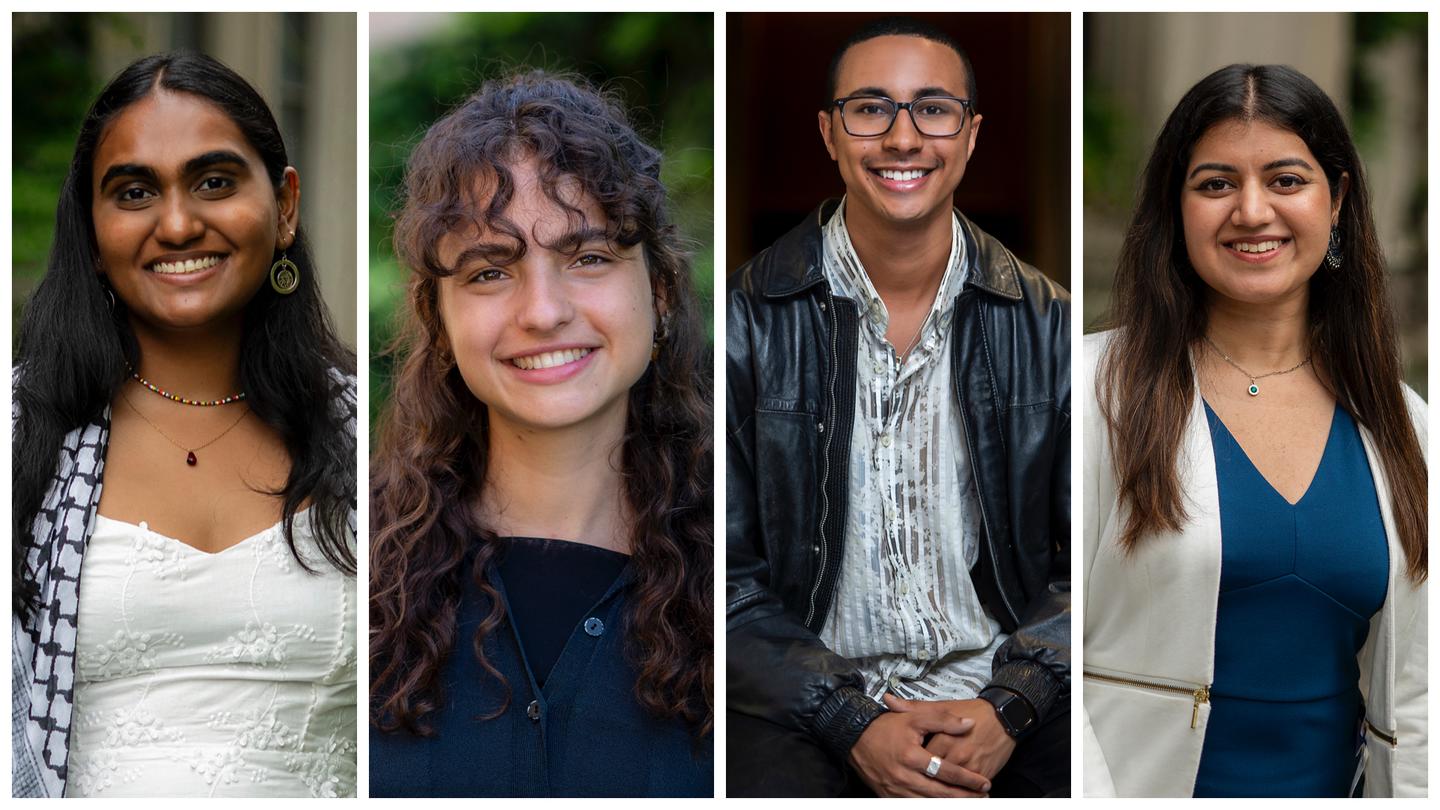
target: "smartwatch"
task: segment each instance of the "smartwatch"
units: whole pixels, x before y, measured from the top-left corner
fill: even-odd
[[[1034,709],[1024,697],[1009,689],[997,686],[988,686],[979,693],[978,697],[988,702],[992,705],[1001,724],[1012,739],[1018,739],[1036,725],[1036,715]]]

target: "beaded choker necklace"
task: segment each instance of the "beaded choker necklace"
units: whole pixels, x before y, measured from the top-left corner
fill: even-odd
[[[131,377],[144,387],[154,393],[180,404],[203,407],[209,407],[220,406],[242,401],[246,399],[246,393],[242,392],[219,399],[211,400],[194,400],[171,393],[157,386],[132,370]]]

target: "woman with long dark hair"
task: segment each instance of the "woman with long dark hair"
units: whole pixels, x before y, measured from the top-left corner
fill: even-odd
[[[24,309],[14,375],[12,549],[14,793],[45,796],[317,796],[353,794],[355,778],[354,356],[336,338],[326,317],[298,210],[300,183],[273,117],[258,93],[234,71],[202,54],[145,57],[124,69],[104,88],[85,117],[61,195],[48,270]]]
[[[1339,111],[1311,80],[1287,66],[1230,65],[1201,80],[1181,99],[1157,138],[1118,265],[1111,331],[1086,339],[1089,409],[1085,430],[1085,688],[1086,794],[1232,796],[1426,795],[1426,515],[1425,404],[1402,383],[1398,342],[1363,169]]]
[[[404,206],[395,228],[396,251],[411,274],[394,391],[371,462],[371,795],[709,796],[712,791],[713,650],[712,645],[713,525],[710,355],[686,260],[660,178],[661,154],[639,138],[613,99],[566,79],[535,72],[490,83],[431,127],[408,161]]]

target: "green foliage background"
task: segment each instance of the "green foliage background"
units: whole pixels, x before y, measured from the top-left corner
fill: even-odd
[[[664,151],[663,175],[680,228],[692,248],[695,287],[702,296],[702,311],[710,314],[713,297],[713,18],[711,14],[645,13],[516,13],[454,14],[441,29],[398,47],[372,44],[370,72],[370,184],[369,217],[371,244],[369,283],[371,425],[388,399],[393,359],[382,354],[393,338],[407,275],[394,256],[391,236],[407,156],[431,123],[465,99],[486,80],[530,67],[576,73],[621,95],[642,135]],[[371,34],[386,24],[385,15],[371,15]]]
[[[90,59],[90,41],[96,29],[103,27],[128,37],[136,36],[122,15],[61,15],[46,17],[41,24],[18,25],[13,40],[13,102],[16,113],[12,122],[12,302],[16,325],[25,299],[44,273],[54,230],[56,205],[84,115],[108,77],[95,75]]]

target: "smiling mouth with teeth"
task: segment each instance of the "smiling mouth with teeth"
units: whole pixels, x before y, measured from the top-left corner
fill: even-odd
[[[563,350],[513,358],[509,362],[519,368],[526,370],[535,370],[551,368],[578,361],[588,355],[593,350],[588,348]]]
[[[920,170],[903,170],[905,171],[881,169],[874,172],[886,180],[899,181],[905,181],[918,179],[927,175],[932,171],[928,169]]]
[[[1270,240],[1262,242],[1232,242],[1229,246],[1236,251],[1246,253],[1262,253],[1277,249],[1288,242],[1290,240]]]
[[[156,262],[149,267],[152,272],[170,275],[178,275],[194,273],[213,267],[225,257],[217,255],[212,255],[205,257],[174,262]]]

